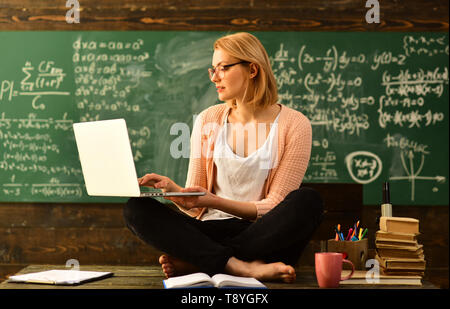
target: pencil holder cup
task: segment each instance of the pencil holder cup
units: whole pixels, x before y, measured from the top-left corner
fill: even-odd
[[[365,263],[367,259],[368,251],[368,240],[369,239],[365,238],[357,241],[337,241],[333,239],[329,239],[327,243],[327,252],[338,252],[343,253],[345,258],[351,261],[354,265],[355,269],[360,270],[365,270]]]

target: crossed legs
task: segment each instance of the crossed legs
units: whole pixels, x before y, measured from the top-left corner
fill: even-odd
[[[319,195],[313,190],[306,188],[302,188],[292,192],[274,209],[255,222],[237,219],[202,221],[188,217],[151,198],[134,198],[129,200],[124,210],[124,216],[127,224],[132,232],[149,244],[166,253],[158,259],[167,277],[200,271],[212,274],[224,272],[235,275],[254,277],[261,280],[274,280],[288,282],[295,282],[295,272],[293,267],[314,231],[321,221],[323,206]]]

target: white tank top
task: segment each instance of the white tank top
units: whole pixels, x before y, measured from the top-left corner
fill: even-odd
[[[228,199],[242,201],[257,201],[263,198],[263,192],[264,184],[270,169],[274,163],[278,146],[277,143],[278,137],[277,128],[279,113],[274,122],[271,126],[269,134],[263,145],[255,151],[246,157],[238,156],[227,143],[227,134],[229,123],[227,123],[228,114],[225,118],[224,123],[215,142],[213,160],[216,166],[216,176],[214,182],[214,193],[218,196]],[[235,218],[237,217],[227,213],[210,207],[206,213],[202,216],[201,220],[213,220]],[[264,135],[264,139],[266,135],[263,129]],[[263,127],[266,127],[264,123]]]

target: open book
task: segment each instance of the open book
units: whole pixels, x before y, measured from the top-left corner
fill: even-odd
[[[81,271],[75,270],[49,270],[45,271],[20,275],[9,276],[8,282],[26,283],[52,284],[57,285],[75,285],[90,281],[101,279],[114,275],[112,272]]]
[[[205,287],[212,287],[221,288],[228,287],[251,288],[268,288],[255,278],[234,276],[230,275],[222,274],[217,274],[211,277],[205,273],[195,273],[187,275],[169,278],[170,279],[163,280],[164,287],[167,289],[174,288],[182,288]]]

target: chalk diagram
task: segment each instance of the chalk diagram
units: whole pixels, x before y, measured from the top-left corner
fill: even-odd
[[[350,176],[356,182],[362,184],[367,184],[373,182],[381,173],[383,165],[381,159],[376,155],[367,151],[356,151],[347,155],[345,159],[346,166]],[[421,154],[419,167],[415,171],[414,160],[415,156],[412,150],[407,151],[402,151],[400,154],[402,166],[406,175],[404,176],[390,176],[389,179],[395,181],[400,180],[408,180],[411,184],[411,201],[415,201],[416,180],[435,181],[438,183],[444,183],[447,177],[438,175],[434,176],[421,176],[420,174],[423,169],[425,161],[425,154]],[[437,192],[439,190],[437,187],[433,187],[433,192]]]
[[[392,176],[388,178],[391,180],[408,180],[411,184],[411,201],[415,201],[415,186],[416,180],[428,180],[435,181],[439,183],[443,183],[446,181],[446,177],[437,175],[435,176],[420,176],[420,172],[421,173],[424,166],[425,158],[424,154],[421,155],[421,161],[419,167],[415,172],[414,168],[414,152],[410,150],[408,151],[401,151],[401,160],[402,166],[404,170],[407,175],[405,176]],[[406,163],[405,154],[409,160],[409,168]],[[437,186],[432,188],[433,192],[437,192],[438,190]]]

